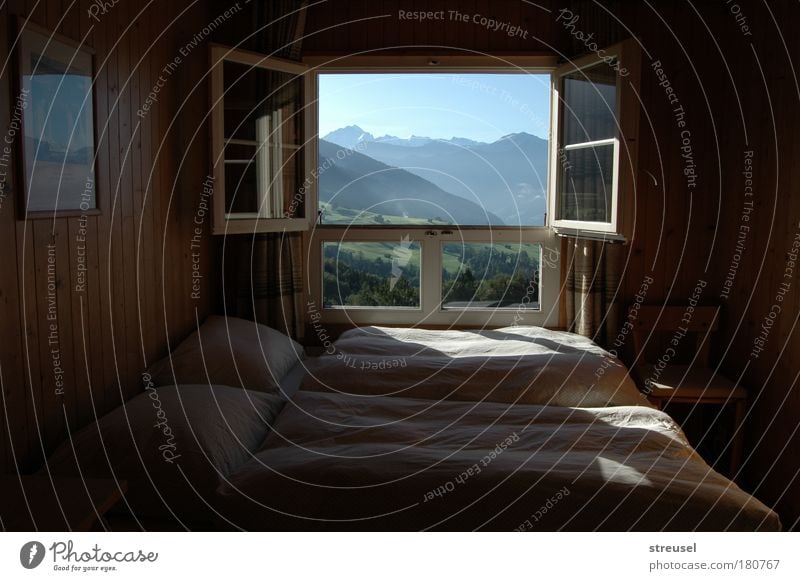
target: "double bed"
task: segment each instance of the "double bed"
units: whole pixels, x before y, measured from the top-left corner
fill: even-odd
[[[591,341],[573,334],[528,327],[467,331],[435,331],[365,327],[346,332],[319,358],[304,358],[298,344],[272,330],[243,321],[214,317],[151,372],[160,407],[171,424],[172,444],[180,458],[171,463],[163,461],[164,434],[151,428],[153,394],[144,394],[76,435],[50,458],[47,469],[57,473],[113,474],[130,482],[124,509],[141,523],[166,514],[190,529],[200,516],[218,528],[257,530],[738,530],[781,530],[777,514],[704,463],[669,416],[651,407],[630,379],[624,366]]]

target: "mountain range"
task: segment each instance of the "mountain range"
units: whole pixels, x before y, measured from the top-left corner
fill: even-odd
[[[455,220],[462,224],[485,224],[488,217],[494,225],[540,225],[544,223],[546,204],[548,141],[523,132],[507,135],[491,143],[484,143],[465,138],[455,137],[446,140],[417,136],[402,138],[388,135],[376,138],[355,124],[328,133],[320,142],[320,158],[329,157],[335,165],[346,164],[346,172],[353,180],[359,170],[368,167],[364,157],[423,179],[434,186],[437,198],[453,216],[460,215],[459,205],[471,216],[473,221]],[[421,182],[414,182],[416,190],[403,190],[407,177],[398,177],[405,183],[372,192],[364,200],[371,199],[371,205],[387,196],[413,197],[410,191],[423,191]],[[332,188],[328,181],[342,176],[326,172],[320,176],[321,193]],[[348,196],[348,208],[366,209],[366,201]],[[382,189],[387,187],[386,177],[403,175],[395,171],[383,176]],[[423,218],[442,217],[441,211],[432,217],[429,210],[418,217]],[[423,205],[431,209],[434,199],[423,198]],[[375,179],[369,178],[366,184],[358,187],[376,186]],[[335,148],[355,152],[345,157],[346,151],[337,155]],[[475,212],[476,205],[480,210],[481,222]],[[442,194],[457,196],[455,201]],[[421,209],[415,204],[415,212]]]
[[[407,147],[420,147],[436,141],[469,147],[480,144],[480,142],[465,138],[455,137],[445,140],[437,140],[428,137],[412,135],[408,138],[402,138],[390,135],[386,135],[376,138],[370,133],[362,129],[356,125],[351,125],[332,131],[322,139],[350,149],[354,149],[363,143],[378,142]]]

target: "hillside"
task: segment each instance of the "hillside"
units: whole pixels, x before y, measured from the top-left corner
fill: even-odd
[[[319,183],[320,202],[323,209],[323,223],[420,223],[443,224],[453,223],[482,225],[503,223],[499,217],[484,210],[480,205],[449,193],[433,183],[411,172],[388,165],[352,150],[347,149],[325,140],[319,140],[319,164],[325,169],[320,172]],[[360,216],[358,211],[365,211]]]

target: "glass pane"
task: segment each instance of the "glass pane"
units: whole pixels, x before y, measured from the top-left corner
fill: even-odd
[[[94,130],[92,92],[92,58],[89,54],[59,42],[50,37],[27,29],[19,37],[23,45],[20,50],[21,88],[25,92],[16,97],[14,109],[15,125],[19,128],[21,115],[24,134],[25,163],[21,177],[27,197],[24,206],[27,211],[46,211],[79,210],[83,212],[96,208],[94,160]],[[4,182],[10,170],[11,145],[16,131],[9,127],[0,150],[0,179]],[[4,107],[10,111],[8,96],[4,93]],[[6,193],[0,187],[0,208]]]
[[[615,69],[607,63],[601,63],[592,67],[564,75],[561,103],[563,114],[563,137],[561,146],[613,138],[617,135],[616,116],[616,92],[617,74]]]
[[[297,114],[300,110],[298,104],[303,102],[303,82],[301,77],[291,73],[270,70],[227,61],[223,63],[224,103],[224,135],[226,139],[234,139],[256,141],[259,118],[266,116],[275,116],[278,112],[281,117],[281,130],[285,143],[296,145],[300,144],[301,116]]]
[[[559,161],[561,174],[561,188],[559,204],[560,212],[559,219],[611,223],[611,211],[613,176],[613,162],[614,144],[563,151]]]
[[[258,211],[259,200],[257,194],[257,181],[255,155],[257,147],[251,146],[237,145],[239,146],[226,146],[225,151],[225,213],[254,213]]]
[[[319,206],[322,224],[395,225],[477,225],[540,226],[544,224],[548,175],[548,142],[550,130],[550,74],[459,74],[429,73],[319,74]]]
[[[323,302],[325,308],[358,307],[420,308],[420,244],[406,237],[396,242],[323,242]]]
[[[447,243],[442,245],[442,304],[443,308],[526,309],[539,309],[540,260],[541,246],[537,244],[459,243]]]
[[[226,206],[246,214],[240,217],[247,218],[261,209],[261,216],[269,218],[300,217],[304,215],[303,199],[300,195],[302,159],[301,155],[302,117],[300,106],[303,98],[302,79],[291,73],[267,70],[237,63],[224,62],[223,69],[225,91],[224,100],[224,133],[226,141],[225,162],[227,171],[232,172],[236,187],[230,191],[227,186],[230,181],[226,174]],[[250,159],[254,167],[231,169],[232,165],[241,164],[244,159]],[[243,172],[248,174],[241,180]]]

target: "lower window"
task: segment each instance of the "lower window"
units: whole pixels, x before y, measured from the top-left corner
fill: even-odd
[[[456,325],[464,327],[523,325],[558,325],[560,273],[559,242],[545,229],[525,232],[527,239],[520,240],[519,232],[500,230],[489,233],[490,241],[482,230],[466,230],[441,232],[411,229],[380,233],[386,237],[378,237],[373,229],[327,228],[314,230],[309,241],[311,285],[308,304],[321,306],[323,321],[331,323],[374,325]]]
[[[406,237],[397,242],[324,242],[322,246],[323,252],[323,304],[325,308],[402,308],[419,309],[421,305],[420,298],[420,271],[421,259],[420,244]]]
[[[441,304],[444,309],[460,308],[467,309],[539,309],[539,291],[541,246],[536,244],[464,243],[443,243],[442,248],[442,295]]]

